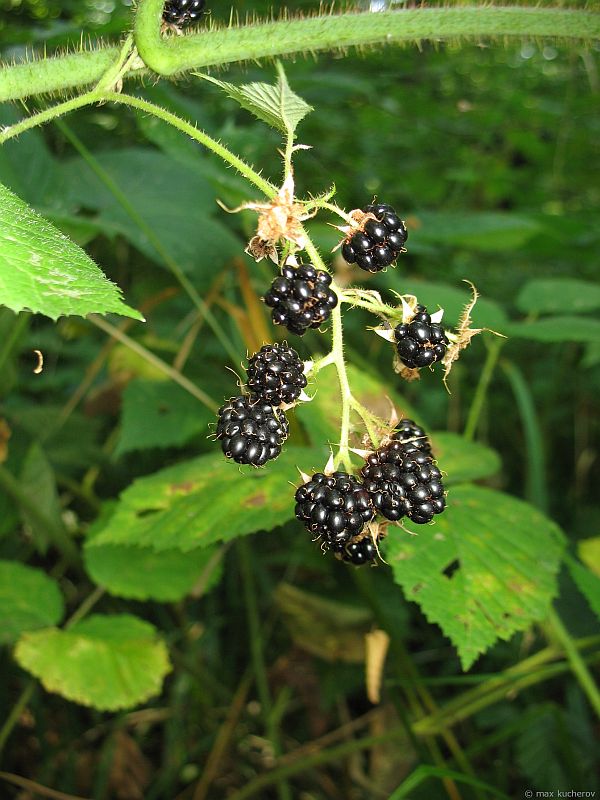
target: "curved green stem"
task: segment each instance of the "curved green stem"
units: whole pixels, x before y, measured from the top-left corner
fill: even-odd
[[[375,44],[412,43],[418,46],[424,40],[446,41],[479,40],[495,37],[557,37],[569,40],[589,42],[600,37],[600,13],[576,9],[516,7],[464,6],[452,8],[422,8],[373,13],[322,14],[312,17],[250,23],[243,26],[209,30],[178,37],[160,37],[160,18],[163,0],[141,0],[135,26],[136,45],[145,64],[159,74],[172,75],[190,69],[241,61]],[[89,51],[33,61],[25,64],[7,65],[0,71],[0,102],[93,85],[99,80],[119,54],[119,47],[110,46]],[[140,77],[148,71],[133,63],[126,77]]]
[[[337,371],[340,388],[342,411],[339,450],[333,461],[337,469],[338,464],[343,464],[349,472],[352,472],[352,465],[349,450],[350,415],[352,397],[347,374],[343,350],[343,328],[340,302],[332,312],[332,345],[333,361]]]
[[[101,101],[103,96],[98,90],[93,90],[25,118],[17,123],[3,129],[0,133],[0,145],[26,131],[44,124],[85,106]]]

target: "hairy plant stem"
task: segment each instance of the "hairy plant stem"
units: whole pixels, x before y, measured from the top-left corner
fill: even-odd
[[[302,18],[272,20],[218,29],[216,25],[188,35],[164,37],[160,35],[160,20],[163,0],[141,0],[135,22],[136,44],[141,57],[149,68],[162,75],[173,75],[188,70],[240,61],[340,49],[355,46],[410,43],[419,46],[423,40],[446,41],[476,41],[497,37],[550,37],[576,41],[590,42],[600,37],[600,13],[576,9],[480,6],[476,4],[450,8],[417,8],[375,13],[328,13]],[[6,65],[0,72],[0,102],[88,86],[97,83],[119,56],[119,47],[111,46],[17,65]],[[125,77],[141,77],[149,71],[133,61]]]

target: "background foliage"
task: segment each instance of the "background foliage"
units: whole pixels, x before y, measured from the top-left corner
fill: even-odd
[[[178,132],[153,118],[108,105],[90,108],[0,148],[0,181],[47,220],[52,249],[67,233],[125,293],[113,310],[147,319],[61,317],[57,322],[25,312],[14,315],[3,283],[0,316],[0,593],[2,682],[0,700],[7,719],[0,732],[7,797],[20,797],[14,774],[78,796],[101,798],[400,798],[519,796],[525,788],[600,790],[595,722],[586,677],[598,662],[597,616],[600,606],[597,503],[600,360],[598,264],[600,190],[590,165],[598,161],[598,49],[542,42],[379,50],[285,63],[290,86],[316,109],[300,125],[299,140],[314,147],[296,157],[296,184],[302,195],[337,187],[339,205],[354,209],[376,194],[401,209],[410,229],[409,252],[395,269],[373,278],[352,273],[348,278],[382,291],[413,292],[455,323],[469,293],[461,279],[470,278],[483,294],[474,321],[509,336],[505,343],[479,336],[452,372],[448,396],[437,373],[404,385],[391,370],[390,346],[364,329],[374,320],[358,309],[343,317],[351,379],[359,399],[385,415],[388,397],[430,429],[450,486],[448,513],[413,539],[400,531],[386,544],[386,565],[360,572],[324,556],[291,518],[294,469],[321,467],[340,427],[335,379],[321,372],[314,401],[295,413],[292,440],[277,464],[258,473],[227,465],[208,435],[215,408],[235,390],[234,370],[274,332],[259,300],[272,270],[242,256],[256,217],[249,213],[228,217],[214,201],[232,206],[253,198],[243,180]],[[280,138],[210,84],[188,77],[174,84],[147,81],[139,94],[189,118],[278,183]],[[123,31],[132,13],[125,3],[27,1],[0,5],[3,58],[19,57],[29,43],[67,46],[86,33],[113,36]],[[364,669],[377,663],[375,629],[391,639],[379,705],[368,702]],[[233,84],[275,80],[272,66],[231,66],[225,79]],[[297,346],[304,359],[326,352],[329,339],[311,332]],[[338,240],[323,218],[309,228],[325,254]],[[210,315],[194,305],[177,274],[204,298]],[[20,118],[21,110],[0,106],[3,126]],[[227,20],[230,4],[214,1],[210,13]],[[10,266],[13,241],[4,230],[3,260]],[[267,11],[267,3],[237,3],[238,11]],[[34,375],[36,348],[44,354],[44,370]],[[445,550],[431,549],[432,537],[446,535]]]

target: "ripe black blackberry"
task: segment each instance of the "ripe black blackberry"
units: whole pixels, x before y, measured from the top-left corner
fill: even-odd
[[[401,323],[394,330],[397,354],[400,362],[410,369],[417,369],[428,366],[443,359],[445,355],[449,341],[441,324],[431,322],[431,317],[424,305],[417,305],[413,319],[408,323]]]
[[[435,514],[441,513],[446,506],[441,473],[430,454],[413,443],[405,443],[393,440],[367,457],[366,463],[361,472],[365,488],[369,492],[374,507],[389,520],[396,521],[405,516],[417,524],[424,524],[431,521]]]
[[[359,539],[353,539],[350,543],[346,545],[342,558],[346,562],[359,566],[364,565],[375,560],[377,556],[377,550],[372,540],[367,535]]]
[[[310,532],[314,533],[316,537],[322,537],[324,545],[339,553],[343,553],[346,545],[363,531],[365,525],[373,519],[375,511],[368,493],[358,479],[354,476],[342,471],[338,471],[329,476],[316,472],[309,481],[298,488],[295,495],[296,505],[295,510],[296,518],[301,521]]]
[[[284,403],[293,403],[300,395],[307,382],[304,372],[304,365],[296,351],[285,342],[265,345],[250,358],[247,373],[248,377],[247,386],[250,393],[261,400],[275,406]]]
[[[399,441],[404,444],[409,442],[430,455],[432,454],[431,446],[427,435],[423,428],[419,426],[413,421],[407,418],[403,418],[397,425],[392,435],[392,439]]]
[[[166,0],[163,10],[163,20],[167,23],[174,25],[179,28],[183,28],[189,26],[194,23],[202,16],[204,8],[206,4],[206,0]]]
[[[247,396],[239,396],[231,399],[219,409],[216,438],[221,440],[221,445],[224,455],[240,464],[250,464],[254,466],[263,466],[267,461],[275,458],[280,454],[282,445],[288,436],[289,426],[285,413],[280,409],[274,409],[269,403]]]
[[[404,222],[399,218],[392,206],[385,204],[371,204],[363,208],[363,212],[373,214],[376,219],[368,218],[358,231],[349,236],[342,246],[342,254],[347,263],[355,263],[361,268],[369,272],[377,272],[394,262],[402,251],[408,236]]]
[[[272,309],[272,319],[275,324],[283,324],[290,332],[302,336],[308,328],[317,328],[330,317],[331,310],[337,306],[338,298],[330,288],[332,277],[327,272],[318,270],[310,264],[302,264],[298,266],[285,266],[281,269],[280,274],[272,283],[263,300]]]

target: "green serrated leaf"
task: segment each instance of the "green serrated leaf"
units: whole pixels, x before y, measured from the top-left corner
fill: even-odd
[[[278,79],[275,85],[263,83],[254,83],[237,86],[203,74],[199,76],[223,89],[228,96],[259,119],[272,127],[292,137],[298,124],[313,108],[291,90],[282,67],[278,64]]]
[[[214,414],[182,388],[170,381],[151,381],[135,379],[129,382],[123,394],[121,424],[120,433],[115,452],[117,458],[124,453],[142,449],[172,447],[182,446],[195,436],[208,435],[208,423],[214,419]]]
[[[444,484],[451,485],[489,477],[497,473],[501,465],[500,459],[497,453],[489,448],[479,443],[472,442],[457,434],[446,432],[433,432],[430,437],[434,455],[440,468],[444,474]]]
[[[17,312],[26,309],[55,319],[62,315],[76,314],[84,316],[89,313],[115,313],[141,320],[143,316],[122,302],[119,288],[108,280],[85,252],[6,188],[0,184],[0,303]]]
[[[84,547],[84,561],[87,572],[94,581],[113,595],[143,601],[151,599],[161,602],[176,602],[200,586],[204,594],[217,583],[222,573],[222,564],[217,546],[198,548],[187,553],[177,549],[158,552],[149,547],[107,544],[94,547],[90,546],[96,536],[108,524],[117,505],[116,501],[105,505],[100,516],[88,530],[86,543]]]
[[[154,626],[132,615],[93,615],[65,630],[50,628],[23,635],[16,645],[15,658],[20,665],[40,680],[45,689],[85,706],[90,706],[102,711],[113,711],[133,707],[160,693],[163,679],[171,669],[166,646],[158,636]]]
[[[516,631],[523,630],[544,616],[557,590],[557,578],[564,537],[556,525],[530,505],[500,492],[468,485],[449,490],[447,511],[438,517],[434,526],[406,526],[419,535],[410,537],[400,530],[392,531],[385,543],[385,558],[391,565],[396,582],[401,585],[407,598],[418,603],[429,620],[438,624],[457,648],[464,669],[468,669],[476,659],[499,639],[508,640]]]
[[[536,314],[570,312],[589,312],[600,308],[600,285],[591,282],[568,278],[549,278],[547,279],[534,279],[525,284],[517,296],[516,305],[522,312]]]
[[[0,643],[13,642],[23,633],[59,623],[64,615],[63,598],[57,583],[40,570],[29,567],[14,561],[0,561]]]
[[[577,545],[578,554],[582,562],[595,574],[600,577],[600,536],[598,536],[580,540]]]
[[[287,447],[275,464],[269,464],[263,469],[243,468],[225,459],[220,452],[190,460],[137,480],[121,495],[116,511],[108,523],[89,544],[89,548],[109,544],[137,545],[151,548],[158,552],[175,549],[186,552],[220,541],[224,541],[259,530],[270,530],[294,517],[294,486],[300,482],[297,466],[308,473],[325,465],[322,450]]]
[[[575,342],[600,342],[600,319],[572,316],[561,316],[559,317],[547,317],[536,321],[511,323],[506,331],[511,338],[523,338],[536,341],[557,343],[570,341]]]

